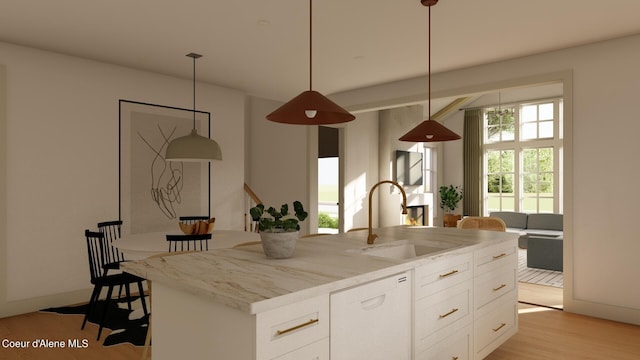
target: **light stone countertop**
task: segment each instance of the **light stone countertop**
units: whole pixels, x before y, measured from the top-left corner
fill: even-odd
[[[466,229],[398,226],[373,230],[379,237],[373,246],[388,246],[393,240],[418,240],[434,247],[442,247],[442,251],[438,251],[420,257],[402,260],[361,254],[358,250],[372,246],[366,244],[367,230],[299,239],[293,257],[288,259],[270,259],[265,256],[260,244],[231,249],[218,249],[209,251],[153,258],[124,263],[122,267],[125,271],[164,285],[196,294],[247,313],[254,314],[406,271],[439,258],[468,252],[517,238],[517,234]]]

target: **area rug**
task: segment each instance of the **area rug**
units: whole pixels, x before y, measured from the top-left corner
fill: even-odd
[[[563,272],[548,270],[532,268],[527,267],[527,250],[518,248],[518,281],[520,282],[563,288]]]
[[[132,311],[128,310],[127,304],[126,300],[110,301],[107,316],[104,327],[113,331],[105,339],[103,331],[104,346],[109,346],[124,343],[130,343],[136,346],[144,346],[147,331],[148,317],[144,315],[139,298],[132,303]],[[62,314],[85,315],[88,304],[71,306],[44,309],[40,311]],[[93,312],[88,316],[88,322],[98,325],[104,309],[105,304],[105,300],[99,300]],[[78,326],[79,328],[82,323],[82,317]],[[147,307],[149,303],[147,297],[146,301]]]

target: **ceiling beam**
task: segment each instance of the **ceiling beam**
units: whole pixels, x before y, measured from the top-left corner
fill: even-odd
[[[431,119],[437,121],[445,117],[452,112],[457,110],[466,103],[472,99],[472,97],[462,97],[456,99],[431,116]]]

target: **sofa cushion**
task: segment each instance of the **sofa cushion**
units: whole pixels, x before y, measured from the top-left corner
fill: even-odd
[[[559,271],[563,271],[563,239],[559,238],[539,237],[532,236],[528,238],[527,261],[527,267]]]
[[[527,229],[531,231],[530,234],[534,232],[530,230],[537,229],[563,231],[563,214],[529,214],[527,221]]]
[[[515,212],[491,212],[489,216],[497,217],[503,220],[509,230],[514,230],[523,229],[527,228],[527,214],[523,213]]]
[[[526,229],[524,230],[523,230],[526,234],[530,236],[551,237],[563,237],[563,231],[554,230],[538,229]]]

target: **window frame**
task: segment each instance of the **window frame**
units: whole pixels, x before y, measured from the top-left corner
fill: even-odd
[[[504,108],[515,108],[514,117],[514,139],[488,142],[488,122],[487,113],[495,111],[495,107],[487,107],[483,109],[483,173],[482,177],[483,185],[483,208],[486,216],[491,211],[501,211],[534,212],[530,209],[524,211],[524,199],[535,198],[536,206],[535,212],[540,212],[540,199],[550,197],[541,196],[539,192],[536,196],[525,196],[524,189],[524,151],[528,149],[553,148],[553,168],[552,172],[553,178],[553,213],[560,213],[563,206],[562,200],[563,196],[562,191],[562,156],[563,150],[562,127],[563,102],[562,97],[531,101],[524,101],[510,104]],[[498,193],[499,203],[499,209],[489,209],[489,200],[491,196],[488,190],[488,152],[493,151],[505,151],[512,150],[514,154],[513,165],[514,169],[513,184],[513,193]],[[523,139],[523,123],[521,119],[523,106],[539,105],[553,102],[553,137],[527,139]],[[503,208],[503,198],[513,197],[514,209]],[[538,127],[541,121],[549,121],[537,118],[536,122]]]

